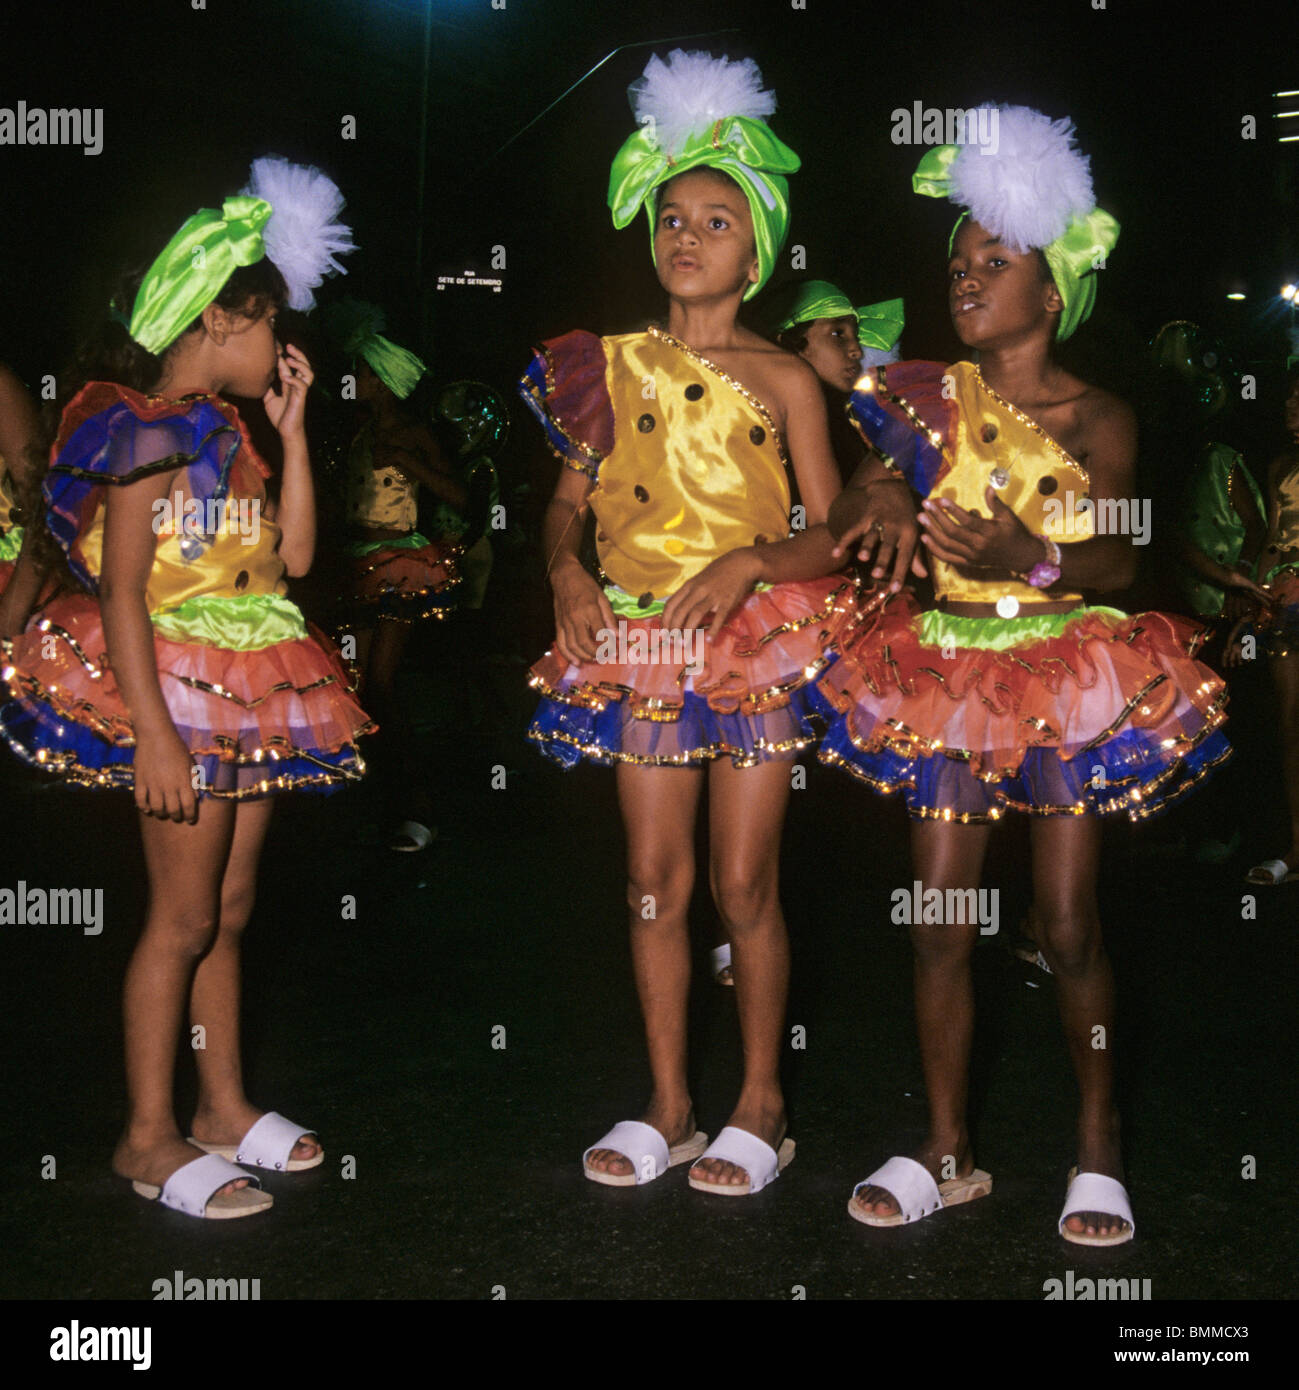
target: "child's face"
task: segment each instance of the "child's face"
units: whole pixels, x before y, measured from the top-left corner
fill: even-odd
[[[751,212],[745,195],[733,181],[707,170],[695,170],[672,179],[663,189],[654,239],[657,272],[664,289],[676,299],[691,300],[721,298],[741,292],[759,279]]]
[[[275,332],[277,309],[273,304],[259,313],[254,303],[250,303],[245,312],[227,314],[227,336],[222,349],[226,360],[226,389],[233,394],[253,398],[261,398],[277,379],[277,360],[282,349]]]
[[[806,324],[807,345],[798,354],[811,365],[823,382],[833,389],[850,392],[861,371],[861,348],[857,335],[857,320],[853,315],[834,318],[821,318]]]
[[[1037,251],[1013,252],[977,222],[967,219],[958,230],[948,268],[950,310],[957,335],[967,347],[990,348],[1009,338],[1018,336],[1044,322],[1063,307],[1057,287],[1049,277],[1044,279]]]

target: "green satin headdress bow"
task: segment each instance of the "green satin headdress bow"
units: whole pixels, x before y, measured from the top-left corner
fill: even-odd
[[[657,145],[651,123],[635,132],[622,146],[612,164],[607,202],[616,228],[626,227],[643,205],[649,220],[652,256],[656,216],[652,193],[670,179],[699,167],[714,168],[732,177],[745,193],[753,218],[759,280],[745,291],[744,299],[753,297],[769,279],[788,232],[790,213],[786,175],[799,170],[800,158],[774,134],[762,120],[735,115],[717,121],[708,131],[688,137],[680,151],[670,155]]]
[[[904,301],[899,298],[855,308],[844,293],[829,281],[811,280],[798,286],[792,299],[782,309],[774,328],[774,333],[780,333],[798,324],[824,318],[854,317],[857,321],[858,339],[863,347],[887,351],[897,342],[905,325]]]
[[[1090,315],[1094,307],[1097,284],[1095,272],[1103,267],[1106,259],[1118,240],[1120,225],[1110,214],[1097,207],[1083,216],[1073,218],[1062,235],[1040,248],[1047,262],[1063,303],[1056,334],[1058,341],[1067,340]],[[950,169],[962,146],[945,145],[927,151],[913,176],[913,191],[924,196],[950,197]],[[949,238],[949,256],[958,229],[969,213],[967,209],[958,219]],[[999,229],[988,227],[995,236]]]
[[[195,213],[181,227],[150,266],[137,293],[128,329],[132,338],[155,356],[172,344],[206,306],[211,303],[236,267],[257,263],[265,254],[262,229],[272,214],[272,205],[261,198],[238,196],[225,200],[221,210],[206,208]]]

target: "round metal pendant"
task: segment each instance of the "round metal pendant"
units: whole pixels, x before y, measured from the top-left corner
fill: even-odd
[[[1007,595],[999,598],[996,604],[996,610],[999,617],[1006,618],[1014,618],[1018,613],[1020,605],[1018,600],[1012,596]]]
[[[1009,481],[1009,472],[1003,468],[999,467],[992,471],[990,479],[992,486],[999,490],[1005,488]]]

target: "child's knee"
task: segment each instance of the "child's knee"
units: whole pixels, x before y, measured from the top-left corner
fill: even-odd
[[[679,861],[646,860],[630,864],[627,885],[627,903],[630,910],[644,921],[654,921],[662,917],[684,914],[688,908],[693,885],[693,870],[688,866],[683,866]]]
[[[913,924],[910,932],[912,945],[916,956],[923,965],[934,967],[956,967],[968,963],[978,931],[977,926],[971,923],[955,922],[950,924],[921,923]]]
[[[1094,909],[1063,907],[1049,910],[1039,907],[1036,920],[1038,944],[1054,970],[1064,973],[1072,973],[1086,969],[1093,963],[1102,950],[1100,923]]]
[[[154,918],[150,925],[150,934],[156,941],[182,957],[200,957],[213,945],[218,929],[218,914],[214,908],[204,907],[178,907]]]
[[[245,927],[251,915],[255,900],[255,882],[224,887],[222,892],[219,925],[221,931],[239,932]]]
[[[745,875],[727,871],[713,871],[709,877],[713,899],[721,919],[731,931],[741,931],[767,919],[778,906],[777,891],[774,874]]]

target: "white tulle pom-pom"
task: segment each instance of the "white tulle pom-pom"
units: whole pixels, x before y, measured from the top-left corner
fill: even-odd
[[[886,350],[868,347],[862,348],[861,367],[863,371],[868,369],[892,363],[900,360],[899,350],[896,345]]]
[[[722,118],[737,116],[764,118],[776,111],[775,92],[763,89],[761,72],[753,59],[715,58],[703,51],[688,52],[673,49],[666,63],[656,55],[651,57],[642,77],[630,85],[629,93],[637,123],[651,126],[651,134],[659,150],[675,155],[690,135],[702,133]]]
[[[289,290],[288,307],[297,310],[310,310],[316,303],[312,292],[328,274],[347,272],[335,257],[355,250],[350,228],[336,220],[344,205],[343,194],[328,176],[312,166],[296,165],[280,156],[266,156],[253,162],[249,183],[241,192],[264,199],[274,210],[262,233],[267,255],[284,277]]]
[[[1063,234],[1073,218],[1086,215],[1096,206],[1088,158],[1076,148],[1073,122],[1067,118],[1055,120],[1024,106],[1001,106],[995,110],[995,153],[977,144],[964,145],[951,167],[951,200],[969,208],[972,217],[1018,253],[1045,246]]]

